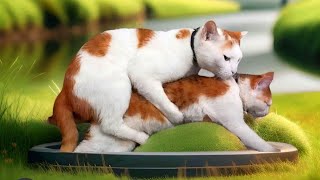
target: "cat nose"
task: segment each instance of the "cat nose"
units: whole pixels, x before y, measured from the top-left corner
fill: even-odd
[[[272,101],[265,101],[266,104],[269,108],[272,104]]]

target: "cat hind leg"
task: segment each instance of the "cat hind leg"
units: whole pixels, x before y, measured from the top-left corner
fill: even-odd
[[[130,102],[132,86],[130,80],[125,72],[121,71],[116,71],[111,75],[92,78],[91,84],[86,86],[95,87],[88,90],[84,90],[81,88],[77,89],[84,92],[86,98],[95,111],[100,123],[100,127],[103,133],[115,136],[122,139],[129,140],[136,142],[140,144],[144,144],[149,137],[146,133],[137,131],[137,130],[131,128],[124,123],[123,117],[127,110]]]
[[[100,128],[99,125],[96,125],[92,124],[88,133],[88,134],[84,140],[80,142],[80,143],[77,147],[74,152],[91,153],[98,153],[119,152],[129,152],[133,150],[135,148],[136,144],[135,142],[128,140],[120,139],[114,136],[103,133]]]
[[[144,77],[132,76],[131,75],[132,82],[133,80],[133,85],[137,88],[138,92],[159,109],[168,118],[171,123],[176,124],[181,124],[183,121],[184,116],[183,115],[175,104],[170,101],[166,94],[164,90],[161,82],[156,80]]]

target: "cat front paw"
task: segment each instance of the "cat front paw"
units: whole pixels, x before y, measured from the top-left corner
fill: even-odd
[[[265,152],[281,152],[281,150],[276,148],[269,144],[268,145],[260,150],[260,151]]]
[[[171,113],[167,115],[168,120],[173,124],[179,124],[183,123],[184,116],[183,113],[179,112],[181,111],[177,111],[173,113],[172,111]]]
[[[137,138],[137,141],[136,142],[141,145],[145,144],[149,137],[150,136],[145,133],[140,133]]]

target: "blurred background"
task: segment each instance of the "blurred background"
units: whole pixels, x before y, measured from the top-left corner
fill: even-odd
[[[158,30],[166,30],[185,27],[197,28],[210,19],[214,19],[219,27],[230,30],[249,31],[248,35],[243,39],[241,46],[245,57],[240,64],[239,71],[245,73],[263,73],[267,71],[275,71],[276,76],[272,86],[273,93],[281,93],[307,91],[320,91],[320,85],[320,55],[320,1],[316,0],[171,0],[38,0],[1,0],[0,7],[0,87],[9,85],[18,91],[23,90],[22,96],[26,96],[34,104],[41,104],[43,108],[49,109],[40,111],[47,115],[51,110],[54,99],[60,90],[66,69],[70,61],[82,45],[92,36],[105,30],[117,28],[128,28],[143,27]]]
[[[196,28],[213,18],[220,28],[238,31],[250,31],[243,39],[241,45],[244,57],[239,65],[239,72],[260,74],[270,71],[275,71],[275,77],[271,87],[274,94],[274,106],[278,108],[272,111],[282,112],[290,118],[294,118],[306,128],[314,133],[316,147],[320,147],[318,141],[320,93],[320,0],[0,0],[0,163],[11,164],[22,162],[22,166],[14,166],[6,172],[8,176],[15,175],[19,171],[25,174],[24,170],[28,148],[38,144],[60,140],[60,133],[55,127],[44,123],[51,114],[54,101],[62,86],[65,71],[72,58],[86,41],[94,35],[105,30],[117,28],[131,28],[142,27],[157,30],[166,30],[178,28]],[[314,174],[319,174],[319,165],[315,163]],[[303,167],[295,172],[299,172],[307,168]],[[36,171],[28,171],[29,175]]]

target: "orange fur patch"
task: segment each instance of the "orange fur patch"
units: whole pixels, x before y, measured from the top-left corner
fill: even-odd
[[[112,36],[108,33],[103,33],[99,34],[90,39],[88,42],[83,45],[82,49],[86,51],[90,54],[94,56],[101,57],[105,56],[107,54]]]
[[[138,43],[137,47],[140,48],[144,46],[151,40],[155,33],[153,33],[155,32],[149,29],[137,29],[136,33],[137,32]]]
[[[233,31],[223,30],[223,33],[227,40],[228,38],[229,40],[229,37],[233,39],[234,41],[240,45],[241,36],[241,32]]]
[[[68,100],[72,108],[72,110],[77,121],[78,122],[80,122],[97,121],[97,117],[95,115],[93,110],[87,101],[83,99],[81,99],[75,96],[73,92],[74,84],[75,84],[74,77],[78,72],[80,68],[80,59],[81,58],[77,57],[76,58],[70,65],[66,73],[64,83],[64,87],[66,90],[68,96]]]
[[[215,78],[209,78],[197,76],[192,76],[187,78],[186,78],[173,82],[165,84],[164,87],[165,92],[170,100],[181,109],[185,108],[194,103],[196,103],[201,95],[209,97],[215,97],[223,95],[228,91],[229,85],[222,80]],[[138,94],[137,92],[133,92],[131,98],[130,102],[129,107],[126,113],[126,116],[132,116],[140,114],[143,119],[151,118],[161,121],[159,122],[164,122],[165,118],[163,114],[152,104],[143,97]]]
[[[194,103],[196,103],[201,95],[209,97],[215,97],[223,95],[228,91],[229,87],[230,86],[223,81],[223,80],[216,78],[211,78],[196,76],[192,76],[187,78],[186,78],[175,82],[166,84],[164,85],[164,89],[167,95],[171,101],[179,107],[179,109],[182,109]]]
[[[231,40],[227,40],[225,44],[223,45],[223,49],[228,49],[232,48],[233,44],[233,42]]]
[[[53,116],[49,118],[50,122],[57,125],[60,130],[62,138],[62,142],[60,150],[64,152],[72,152],[76,148],[78,140],[78,133],[76,123],[85,122],[96,121],[96,117],[93,110],[88,103],[88,102],[75,96],[73,92],[74,84],[75,84],[74,77],[79,71],[80,67],[80,59],[77,55],[71,63],[67,69],[62,90],[56,99],[53,110]]]
[[[86,132],[84,136],[84,140],[90,140],[92,137],[90,133],[90,131]]]
[[[250,85],[251,89],[255,89],[256,87],[256,86],[262,77],[262,75],[258,75],[244,74],[239,74],[240,78],[240,79],[245,80],[245,79],[249,79],[250,83]]]
[[[62,141],[60,149],[63,152],[73,152],[77,145],[78,137],[78,132],[73,117],[71,110],[70,104],[66,102],[68,102],[65,91],[62,91],[58,96],[55,102],[53,112],[53,116],[50,118],[53,119],[56,123],[56,124],[60,130],[61,135],[62,137]]]
[[[164,122],[166,118],[165,117],[157,108],[143,97],[142,96],[138,94],[136,90],[133,90],[130,101],[128,109],[125,114],[125,116],[132,116],[137,115],[139,114],[143,120],[147,120],[152,118],[161,122]]]
[[[244,74],[240,74],[240,78],[243,79],[247,79],[245,78],[249,79],[250,83],[250,85],[251,89],[255,89],[258,84],[264,76],[265,75],[252,75]],[[268,87],[264,89],[263,88],[262,95],[258,97],[261,100],[265,102],[269,102],[272,98],[272,94],[270,88],[270,86]]]
[[[259,97],[261,100],[267,103],[271,101],[272,97],[272,93],[271,92],[270,87],[266,88],[263,90],[263,93],[261,97]]]
[[[184,39],[190,36],[191,33],[190,32],[188,29],[183,29],[179,30],[180,31],[176,34],[176,38],[179,39]]]

